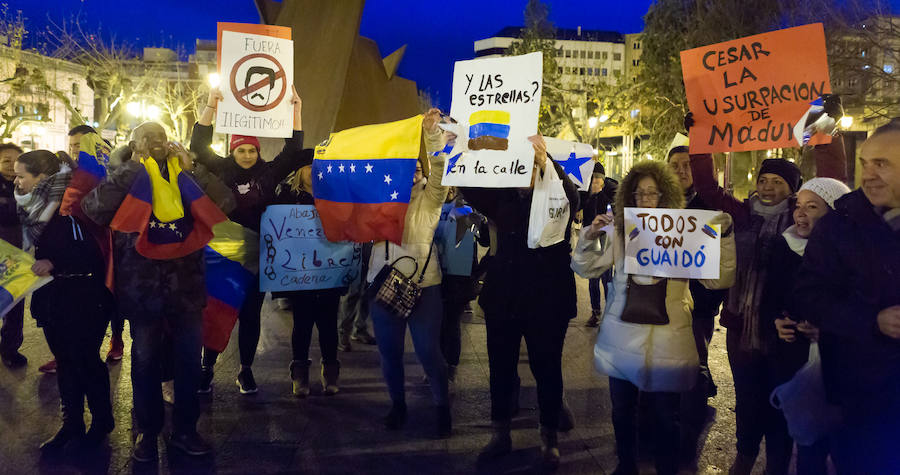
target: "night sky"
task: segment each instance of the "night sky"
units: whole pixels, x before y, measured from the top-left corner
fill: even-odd
[[[522,26],[526,0],[458,0],[442,3],[417,0],[367,0],[360,29],[361,34],[377,41],[383,57],[407,43],[407,51],[399,71],[402,76],[416,81],[420,89],[428,90],[442,108],[449,109],[453,61],[474,57],[473,41],[491,36],[505,26]],[[37,31],[47,28],[48,16],[56,23],[80,13],[84,24],[94,30],[101,28],[104,33],[139,48],[147,46],[185,47],[189,53],[193,51],[195,38],[215,39],[217,21],[259,23],[259,17],[253,0],[125,0],[7,0],[11,10],[22,10],[30,29]],[[550,0],[551,19],[557,27],[608,30],[630,33],[641,31],[643,25],[642,18],[652,0],[609,1],[591,0]],[[462,25],[454,20],[464,16],[473,18]],[[452,6],[457,12],[446,12],[443,6]],[[478,11],[478,16],[462,13],[467,11]]]

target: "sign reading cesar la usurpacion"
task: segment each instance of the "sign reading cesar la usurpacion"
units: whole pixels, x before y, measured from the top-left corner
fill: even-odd
[[[747,37],[681,52],[681,61],[688,104],[696,122],[690,131],[691,153],[705,153],[758,150],[796,146],[792,128],[814,101],[823,94],[831,92],[823,25],[812,24]],[[817,135],[810,143],[827,143],[831,137]]]

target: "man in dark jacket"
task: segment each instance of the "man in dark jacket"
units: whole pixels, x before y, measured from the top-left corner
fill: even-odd
[[[160,383],[163,354],[163,333],[169,331],[175,363],[175,387],[174,430],[169,443],[191,455],[204,455],[212,450],[195,430],[199,414],[199,400],[197,395],[200,379],[201,315],[206,303],[205,267],[202,249],[180,258],[156,260],[145,257],[135,249],[139,234],[115,232],[115,292],[120,310],[130,322],[132,337],[132,374],[134,409],[140,433],[135,443],[133,458],[144,463],[157,459],[157,438],[163,426],[164,410]],[[162,165],[160,172],[168,174],[165,165],[171,146],[162,127],[155,123],[144,123],[132,131],[132,158],[119,167],[83,199],[82,208],[87,216],[99,225],[109,225],[118,211],[143,167],[141,159],[152,158]],[[217,206],[227,213],[234,208],[234,199],[230,190],[202,166],[193,172],[187,151],[181,148],[182,172],[191,176]]]
[[[588,192],[579,192],[581,201],[582,219],[583,226],[589,226],[597,215],[606,213],[608,208],[614,201],[618,185],[616,180],[606,177],[604,167],[601,163],[597,162],[594,167]],[[587,327],[598,327],[599,319],[603,312],[601,290],[605,293],[608,284],[612,277],[612,268],[597,279],[589,279],[589,293],[592,309],[592,315],[586,323]]]
[[[24,152],[20,147],[12,143],[0,144],[0,238],[17,247],[22,247],[22,230],[17,213],[14,195],[15,190],[13,165],[17,157]],[[27,358],[19,352],[23,339],[24,299],[9,311],[3,318],[2,327],[0,327],[0,358],[5,366],[11,368],[18,368],[27,365]]]
[[[835,202],[835,211],[824,216],[815,227],[807,245],[795,291],[797,306],[803,317],[821,329],[820,344],[826,388],[829,398],[843,409],[844,426],[836,432],[832,445],[834,460],[839,473],[895,473],[900,465],[900,362],[900,246],[900,119],[896,118],[878,130],[863,144],[861,151],[862,187]]]

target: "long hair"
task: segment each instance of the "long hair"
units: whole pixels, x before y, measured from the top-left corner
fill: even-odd
[[[674,173],[669,165],[663,162],[646,160],[638,163],[632,167],[619,186],[615,198],[615,228],[621,236],[624,232],[624,207],[637,207],[633,195],[641,178],[648,176],[652,177],[656,183],[659,191],[662,195],[657,207],[662,208],[680,209],[685,207],[685,199],[684,194]]]

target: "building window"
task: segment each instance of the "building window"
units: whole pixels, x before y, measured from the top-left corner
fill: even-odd
[[[581,67],[583,68],[580,68],[580,73],[578,73],[582,76],[584,76],[586,73],[585,68]]]
[[[622,71],[618,69],[614,69],[613,72],[613,76],[617,78],[620,76],[621,72]]]
[[[593,76],[593,68],[587,68],[587,75],[589,76]]]
[[[562,67],[558,67],[558,74],[563,74],[563,69]]]
[[[633,49],[637,49],[636,50],[641,48],[641,46],[640,42],[635,42],[633,45]]]
[[[77,82],[73,82],[71,88],[71,92],[74,97],[77,98],[79,94],[79,85]]]
[[[858,81],[856,78],[852,78],[850,79],[849,80],[849,87],[856,87],[858,83]]]
[[[556,56],[558,57],[562,57],[563,55],[563,49],[561,48],[557,50],[556,51]]]
[[[613,53],[613,60],[616,61],[620,61],[621,59],[621,53]]]
[[[581,59],[585,59],[586,57],[586,51],[582,50],[580,53],[580,57]]]
[[[570,50],[565,50],[565,57],[567,58],[571,58],[571,55],[572,51]]]
[[[588,51],[587,54],[587,58],[589,59],[593,59],[594,57],[594,52],[592,51]]]
[[[632,61],[634,67],[635,65],[635,67],[639,66],[639,64],[640,60],[636,59]]]
[[[602,60],[607,60],[608,58],[608,53],[606,52],[602,52]]]
[[[894,69],[893,65],[891,64],[885,64],[883,67],[883,71],[888,74],[892,74]]]
[[[607,68],[602,68],[601,73],[602,76],[605,77],[608,75],[608,71]]]

